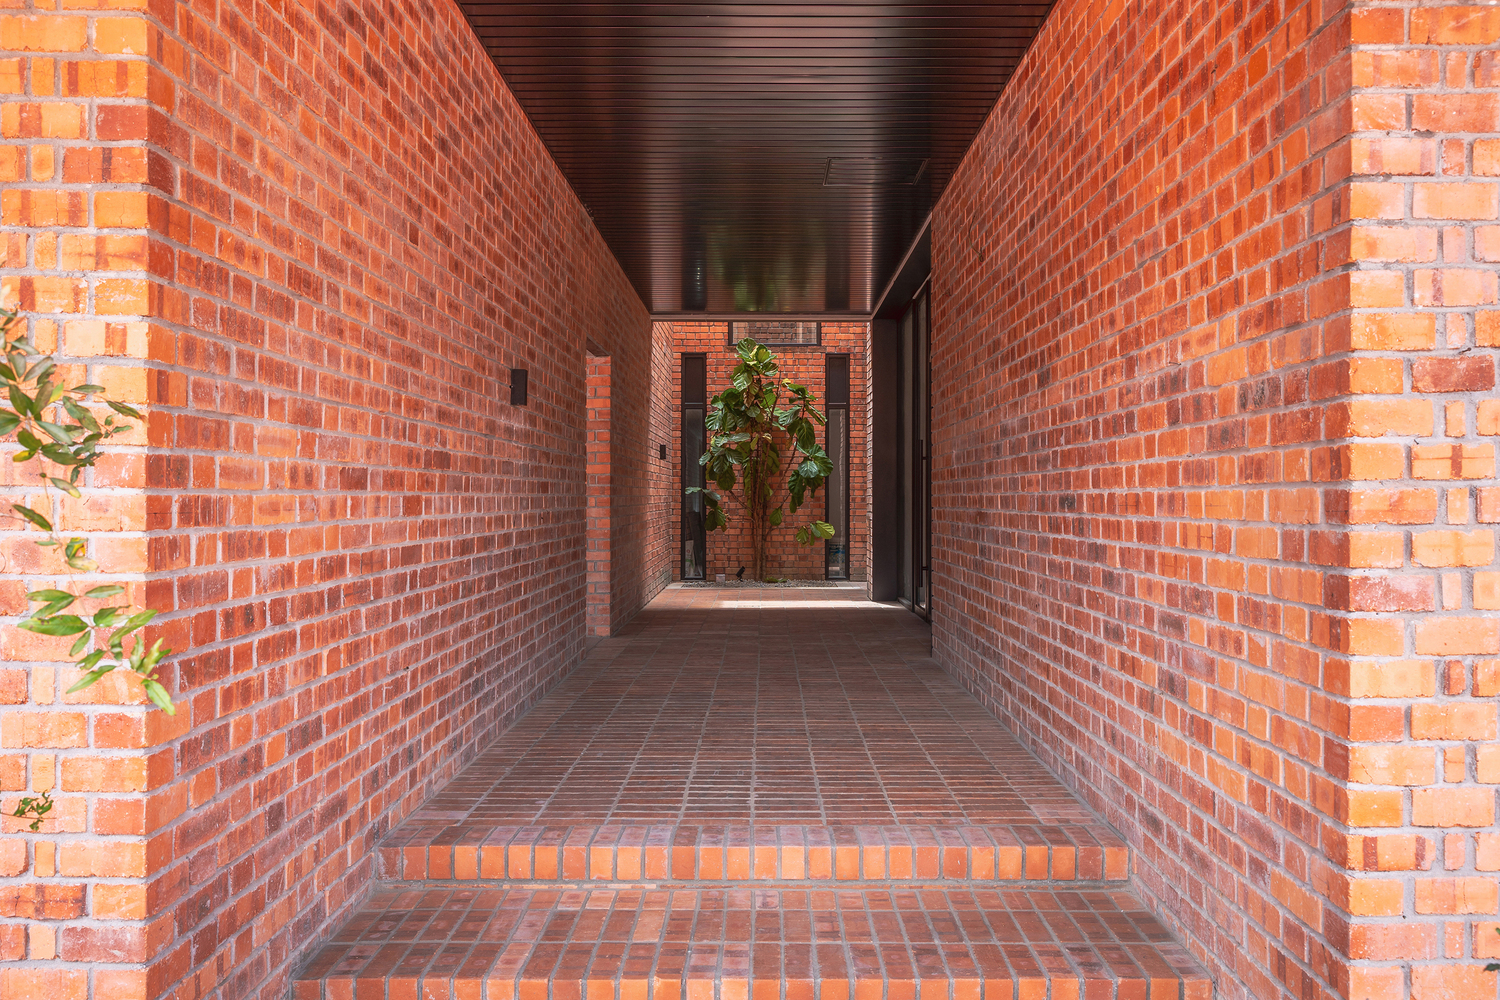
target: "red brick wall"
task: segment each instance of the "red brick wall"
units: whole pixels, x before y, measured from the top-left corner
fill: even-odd
[[[161,950],[162,922],[146,922],[158,900],[144,878],[159,859],[161,844],[147,836],[182,811],[188,788],[165,778],[174,752],[147,749],[185,733],[186,711],[176,721],[140,708],[139,688],[115,674],[82,694],[66,695],[77,673],[60,664],[70,643],[21,632],[12,623],[26,608],[25,591],[53,584],[57,570],[8,519],[0,523],[0,659],[0,884],[0,997],[78,1000],[89,993],[132,1000],[155,996],[142,966]],[[0,305],[22,307],[32,339],[42,350],[56,350],[69,375],[105,385],[114,398],[144,406],[154,382],[143,367],[154,333],[143,319],[154,299],[148,275],[153,247],[146,231],[147,190],[159,167],[143,143],[127,141],[145,123],[147,95],[160,92],[161,79],[144,56],[148,27],[130,0],[71,4],[40,10],[12,5],[0,14]],[[53,508],[54,522],[67,533],[88,533],[91,552],[103,567],[96,582],[122,582],[137,605],[147,601],[144,572],[148,568],[145,427],[138,426],[84,481],[84,501]],[[45,791],[56,805],[36,834],[11,815],[21,797]],[[30,466],[20,473],[8,460],[4,503],[40,504]]]
[[[587,359],[587,425],[587,578],[586,629],[591,635],[606,636],[611,633],[611,509],[612,476],[610,391],[612,386],[610,357],[589,355]]]
[[[181,651],[168,675],[182,707],[176,720],[117,705],[131,689],[107,684],[55,706],[65,681],[48,662],[22,662],[6,675],[4,799],[60,781],[59,817],[39,835],[7,835],[0,850],[5,898],[32,900],[0,920],[0,956],[32,961],[0,972],[0,995],[101,998],[284,996],[288,970],[369,887],[375,840],[578,661],[583,646],[585,593],[585,340],[597,345],[618,370],[650,370],[649,318],[453,4],[220,7],[159,3],[146,16],[106,13],[0,15],[4,294],[31,312],[41,340],[56,339],[122,397],[149,400],[149,454],[105,465],[90,512],[102,561],[145,575],[147,600],[169,612],[162,634]],[[640,484],[613,510],[615,619],[659,588],[643,552],[649,534],[649,379],[622,381],[613,396],[612,474]],[[510,368],[530,370],[529,406],[508,405]],[[10,641],[5,654],[17,661],[45,660],[44,650]],[[5,612],[18,611],[13,563]]]
[[[825,410],[825,355],[840,353],[850,354],[849,457],[849,578],[862,581],[867,571],[865,553],[868,546],[866,431],[864,393],[866,389],[866,323],[822,323],[821,346],[774,347],[784,377],[808,386],[816,397],[818,409]],[[675,322],[670,325],[672,331],[674,392],[671,400],[674,505],[681,489],[680,356],[684,353],[706,353],[709,399],[727,387],[738,358],[728,343],[727,322]],[[826,576],[824,544],[800,545],[794,540],[795,526],[826,516],[822,492],[783,529],[772,532],[767,557],[767,575],[804,580],[823,580]],[[708,534],[707,573],[710,580],[720,572],[732,578],[740,566],[752,565],[749,535],[740,527],[745,521],[732,501],[728,501],[729,528]],[[674,542],[672,571],[674,580],[681,575],[680,542]],[[680,520],[680,509],[674,506],[672,515]]]
[[[1347,527],[1349,573],[1324,583],[1330,608],[1349,612],[1345,645],[1350,658],[1326,676],[1327,688],[1349,703],[1348,798],[1336,804],[1341,836],[1330,838],[1329,860],[1350,882],[1333,881],[1355,919],[1350,935],[1352,995],[1379,998],[1495,997],[1497,976],[1483,971],[1484,960],[1500,957],[1497,887],[1500,859],[1495,794],[1500,777],[1496,695],[1500,693],[1500,581],[1494,525],[1500,518],[1494,446],[1500,427],[1495,371],[1500,345],[1500,63],[1500,10],[1488,6],[1360,4],[1352,10],[1352,136],[1349,142],[1348,257],[1358,266],[1350,294],[1351,400],[1338,434],[1348,439],[1341,457],[1348,489],[1332,499]]]
[[[934,654],[1134,844],[1140,890],[1213,971],[1222,999],[1347,994],[1350,910],[1345,884],[1322,854],[1344,826],[1344,744],[1351,709],[1327,683],[1343,663],[1342,623],[1324,608],[1324,591],[1344,565],[1347,540],[1334,499],[1344,451],[1332,444],[1349,403],[1347,223],[1350,16],[1338,3],[1235,4],[1060,0],[938,206],[933,223]]]

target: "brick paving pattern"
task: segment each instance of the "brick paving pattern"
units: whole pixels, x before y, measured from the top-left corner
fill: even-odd
[[[747,591],[673,587],[615,639],[596,645],[585,665],[384,842],[384,873],[409,878],[1089,878],[1125,878],[1125,846],[928,657],[928,626],[901,608],[868,603],[856,589]]]
[[[1212,986],[1123,884],[1130,871],[1125,845],[928,658],[928,626],[899,607],[872,604],[855,588],[759,591],[671,587],[616,637],[597,642],[583,666],[384,841],[379,855],[386,886],[319,952],[297,982],[295,1000],[573,998],[736,1000],[853,997],[1208,999]]]
[[[1022,998],[1065,997],[1120,1000],[1207,1000],[1212,990],[1188,957],[1129,893],[1034,892],[893,887],[846,889],[559,888],[423,889],[379,893],[315,960],[295,989],[294,1000],[363,1000],[382,981],[391,1000],[450,995],[500,1000],[577,996],[582,983],[589,1000],[659,997],[748,998],[877,997]]]

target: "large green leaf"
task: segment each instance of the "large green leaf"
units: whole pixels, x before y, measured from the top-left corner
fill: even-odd
[[[107,405],[116,412],[128,417],[137,418],[141,418],[142,414],[134,408],[125,404],[112,400],[106,400]]]
[[[37,415],[33,400],[16,383],[11,383],[8,387],[8,393],[13,409],[21,415],[33,417]]]
[[[51,522],[41,514],[27,507],[17,504],[12,504],[13,509],[23,517],[47,532],[53,531]]]
[[[47,618],[24,618],[17,623],[17,627],[35,633],[53,636],[65,636],[78,634],[88,627],[82,618],[75,615],[55,615]]]
[[[145,692],[152,702],[169,715],[175,715],[175,707],[164,687],[155,680],[148,679],[143,681],[143,685]]]

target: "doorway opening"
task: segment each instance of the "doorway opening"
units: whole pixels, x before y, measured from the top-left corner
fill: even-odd
[[[931,517],[931,419],[930,340],[931,254],[930,227],[925,227],[883,295],[870,324],[870,377],[872,404],[869,411],[870,454],[871,597],[878,601],[898,601],[929,622],[932,614]]]
[[[900,409],[899,413],[901,557],[900,600],[923,618],[930,620],[931,610],[930,528],[931,522],[929,308],[930,279],[915,295],[899,321]]]
[[[611,363],[609,356],[590,349],[586,357],[586,589],[586,633],[592,636],[609,636],[611,631]]]

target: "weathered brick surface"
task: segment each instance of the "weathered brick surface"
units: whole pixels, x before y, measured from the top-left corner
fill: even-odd
[[[934,215],[934,635],[936,655],[1125,833],[1138,850],[1140,887],[1215,973],[1220,997],[1263,999],[1338,994],[1346,925],[1322,851],[1324,824],[1335,824],[1341,778],[1326,739],[1345,710],[1322,690],[1323,666],[1340,652],[1322,602],[1325,573],[1345,560],[1322,504],[1339,455],[1325,444],[1347,363],[1327,361],[1348,337],[1349,278],[1339,272],[1349,90],[1348,15],[1335,5],[1063,2],[1052,13]]]
[[[1360,362],[1384,367],[1389,375],[1356,390],[1365,415],[1345,449],[1382,452],[1380,461],[1358,471],[1347,469],[1351,552],[1384,547],[1387,558],[1349,561],[1349,601],[1329,604],[1349,615],[1341,674],[1325,675],[1325,687],[1348,705],[1347,748],[1347,809],[1328,852],[1339,882],[1347,881],[1352,994],[1380,999],[1405,995],[1422,998],[1495,995],[1497,978],[1481,962],[1495,952],[1496,866],[1489,852],[1496,823],[1496,702],[1484,685],[1500,647],[1500,623],[1495,619],[1496,535],[1482,498],[1496,482],[1494,397],[1497,338],[1488,333],[1500,314],[1495,282],[1495,216],[1500,187],[1489,153],[1500,130],[1500,81],[1495,68],[1500,16],[1486,6],[1361,4],[1351,10],[1352,62],[1355,84],[1350,191],[1381,187],[1389,204],[1379,215],[1352,212],[1350,262],[1371,283],[1400,294],[1351,297],[1351,324],[1364,333],[1353,346]],[[1422,254],[1398,255],[1364,233],[1394,232]],[[1392,604],[1372,598],[1371,586],[1426,597]]]
[[[783,376],[810,387],[820,410],[825,410],[825,355],[841,353],[850,355],[849,454],[849,578],[863,581],[867,573],[868,524],[867,425],[865,415],[867,328],[864,323],[822,323],[821,346],[775,346]],[[674,392],[671,399],[673,482],[673,518],[680,518],[677,499],[681,485],[680,356],[684,353],[706,354],[709,399],[728,386],[737,357],[728,344],[728,323],[680,321],[662,325],[672,330]],[[795,579],[822,580],[826,575],[824,545],[801,546],[794,539],[794,526],[773,532],[767,551],[767,574]],[[731,499],[727,506],[731,518],[727,530],[708,533],[707,568],[709,579],[721,572],[733,577],[740,566],[751,566],[751,546],[738,508]],[[826,506],[821,491],[789,524],[825,518]],[[674,522],[672,578],[681,577],[681,557]],[[826,434],[820,434],[820,443],[826,444]]]
[[[1118,826],[1139,850],[1141,887],[1216,973],[1221,997],[1492,996],[1497,985],[1480,964],[1496,905],[1475,879],[1496,868],[1494,763],[1495,550],[1494,363],[1500,325],[1488,229],[1496,217],[1494,11],[1480,7],[1299,3],[1251,5],[1062,2],[1053,12],[934,215],[935,646],[938,656]]]
[[[131,3],[0,13],[0,291],[29,312],[35,333],[124,400],[149,402],[148,436],[100,466],[88,504],[60,511],[69,528],[94,532],[102,563],[142,576],[137,599],[168,611],[160,634],[179,651],[167,678],[181,705],[176,721],[145,712],[123,682],[65,698],[54,645],[5,629],[0,771],[7,808],[24,789],[57,788],[60,804],[44,833],[0,840],[0,886],[12,912],[0,919],[0,941],[29,958],[0,982],[4,997],[283,997],[292,966],[368,889],[375,839],[578,661],[585,630],[585,341],[609,356],[616,371],[650,372],[655,357],[647,314],[451,2],[132,7]],[[648,558],[654,449],[648,435],[651,379],[621,380],[612,392],[611,475],[630,483],[613,510],[612,617],[625,617],[662,585],[661,558]],[[22,573],[43,571],[8,540],[3,612],[21,611]],[[508,405],[511,368],[530,370],[530,405]]]
[[[0,996],[70,1000],[86,996],[91,978],[121,1000],[144,1000],[148,995],[138,969],[159,946],[143,921],[149,830],[179,810],[165,777],[170,765],[145,749],[148,726],[154,739],[182,735],[180,722],[143,720],[138,689],[113,676],[83,694],[65,694],[77,674],[56,664],[69,644],[19,631],[11,623],[26,607],[25,590],[52,585],[59,567],[8,521],[0,537],[0,657],[9,662],[0,674],[0,956]],[[145,3],[121,2],[35,8],[13,4],[0,12],[0,306],[20,306],[37,347],[57,351],[70,377],[105,384],[115,398],[144,406],[150,387],[143,366],[150,334],[143,315],[150,292],[151,243],[145,229],[151,157],[142,143],[148,96],[160,80],[144,55]],[[138,428],[85,479],[84,500],[53,507],[54,522],[91,535],[91,547],[112,580],[126,584],[130,600],[145,601],[145,428]],[[23,795],[50,792],[56,804],[37,834],[11,815]],[[29,468],[22,474],[7,460],[5,502],[41,503]],[[135,965],[133,976],[110,970]]]

